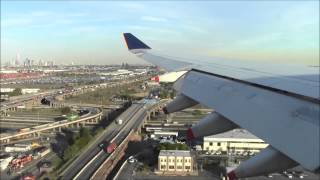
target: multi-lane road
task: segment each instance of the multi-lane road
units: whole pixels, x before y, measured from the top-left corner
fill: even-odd
[[[115,142],[119,145],[126,136],[127,136],[131,129],[137,128],[137,124],[143,120],[142,116],[145,112],[144,107],[145,103],[135,103],[123,113],[118,118],[123,120],[123,123],[120,125],[113,123],[110,124],[107,128],[102,134],[101,136],[94,140],[94,142],[86,149],[84,151],[61,175],[62,179],[89,179],[92,175],[108,157],[109,155],[107,154],[98,147],[99,144],[104,141],[109,141],[113,140]]]

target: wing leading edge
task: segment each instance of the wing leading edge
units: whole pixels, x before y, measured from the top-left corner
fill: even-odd
[[[128,49],[139,57],[153,64],[161,67],[170,71],[185,70],[197,69],[197,70],[230,78],[235,79],[249,83],[258,85],[289,93],[294,95],[301,96],[320,102],[320,71],[319,67],[313,66],[282,65],[280,64],[265,64],[253,62],[237,61],[219,58],[196,57],[190,58],[184,58],[165,55],[152,49],[130,33],[124,33],[124,37],[127,43]]]

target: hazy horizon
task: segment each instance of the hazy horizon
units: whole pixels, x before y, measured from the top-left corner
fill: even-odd
[[[155,49],[177,56],[182,55],[186,52],[203,56],[211,56],[235,59],[246,59],[254,61],[260,61],[319,65],[319,2],[315,1],[300,2],[294,1],[273,1],[257,2],[245,1],[241,2],[229,1],[225,2],[219,1],[205,1],[201,2],[187,1],[175,1],[171,2],[157,1],[148,2],[144,1],[122,1],[118,2],[112,1],[53,1],[1,1],[1,63],[13,60],[19,53],[20,63],[26,58],[47,61],[54,61],[58,64],[100,64],[120,64],[124,62],[131,64],[147,64],[128,52],[122,37],[122,32],[131,32]]]

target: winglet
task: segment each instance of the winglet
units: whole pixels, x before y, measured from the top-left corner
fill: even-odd
[[[138,49],[151,49],[151,48],[140,40],[130,33],[123,33],[127,46],[129,50]]]

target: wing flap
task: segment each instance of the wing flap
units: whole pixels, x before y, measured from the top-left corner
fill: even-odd
[[[214,109],[225,117],[231,120],[238,125],[248,130],[264,140],[280,151],[310,170],[314,170],[319,168],[319,143],[318,139],[319,135],[319,120],[320,116],[319,105],[313,102],[301,100],[301,99],[284,95],[261,88],[248,85],[243,83],[217,77],[212,75],[194,71],[190,71],[176,82],[175,89],[185,95],[201,103]]]

